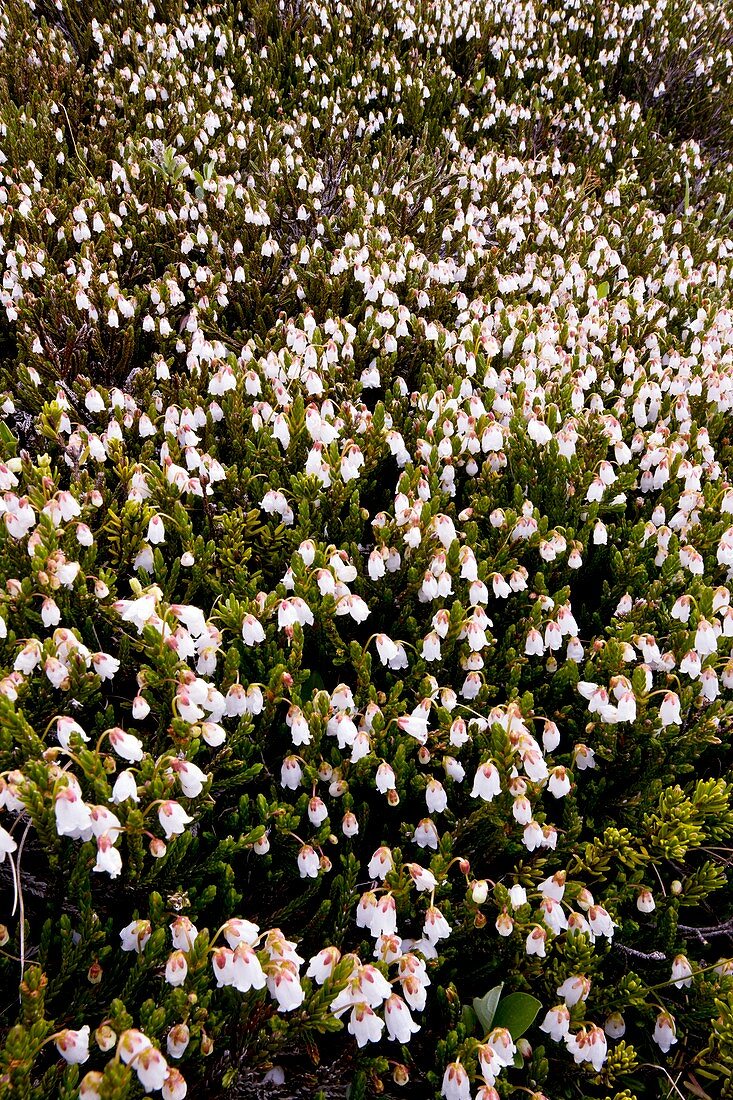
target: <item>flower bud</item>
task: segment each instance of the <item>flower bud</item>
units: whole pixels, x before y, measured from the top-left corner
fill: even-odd
[[[0,947],[4,947],[8,943],[10,938],[9,933],[7,928],[4,924],[0,924]]]
[[[532,1057],[532,1049],[531,1045],[527,1039],[522,1037],[517,1040],[516,1044],[518,1052],[525,1061]]]
[[[393,1080],[398,1085],[403,1086],[409,1082],[409,1072],[407,1067],[403,1064],[398,1063],[394,1065],[393,1074]]]
[[[472,900],[476,905],[480,905],[484,904],[488,896],[488,884],[485,879],[473,882],[472,887]]]
[[[190,1039],[190,1031],[188,1026],[184,1022],[172,1027],[167,1037],[167,1049],[169,1056],[177,1058],[181,1057],[188,1046]]]
[[[114,1030],[109,1025],[103,1024],[95,1031],[95,1039],[100,1051],[105,1052],[113,1048],[117,1042],[117,1036]]]
[[[201,1039],[201,1045],[200,1047],[202,1055],[207,1056],[213,1052],[214,1046],[214,1040],[204,1032],[202,1032]]]
[[[155,858],[162,858],[166,853],[167,848],[165,843],[161,838],[152,837],[149,843],[149,848],[151,855]]]
[[[101,1087],[103,1080],[103,1073],[98,1071],[90,1071],[85,1075],[80,1084],[78,1095],[80,1100],[99,1100]]]
[[[90,984],[97,985],[101,980],[103,971],[101,966],[97,960],[95,960],[88,969],[87,977]]]
[[[399,804],[400,800],[399,794],[396,789],[392,789],[387,792],[387,798],[388,804],[392,806],[396,806]]]

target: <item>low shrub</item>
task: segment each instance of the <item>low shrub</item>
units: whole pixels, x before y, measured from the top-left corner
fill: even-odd
[[[82,1100],[195,1096],[396,1095],[461,1100],[733,1096],[733,946],[731,726],[733,546],[730,69],[729,7],[704,0],[691,5],[402,3],[226,0],[210,4],[9,0],[0,16],[0,514],[0,969],[6,995],[0,1019],[0,1098]]]

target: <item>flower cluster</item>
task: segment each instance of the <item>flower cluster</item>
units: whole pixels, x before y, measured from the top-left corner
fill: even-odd
[[[0,12],[0,927],[0,974],[21,995],[17,1019],[0,1034],[0,1096],[121,1098],[243,1088],[250,1073],[275,1083],[350,1046],[354,1096],[415,1082],[421,1096],[489,1100],[521,1090],[537,1097],[657,1095],[660,1072],[702,1094],[696,1071],[732,1096],[727,1060],[733,1041],[732,897],[727,860],[733,829],[733,454],[732,29],[725,8],[712,0],[528,3],[265,0],[257,5],[19,0]]]

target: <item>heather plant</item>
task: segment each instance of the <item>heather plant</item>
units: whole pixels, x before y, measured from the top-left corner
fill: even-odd
[[[127,1100],[141,1097],[379,1095],[466,1100],[733,1096],[733,757],[733,575],[732,30],[730,6],[713,0],[526,3],[268,0],[198,4],[8,0],[0,14],[0,812],[0,1100]]]

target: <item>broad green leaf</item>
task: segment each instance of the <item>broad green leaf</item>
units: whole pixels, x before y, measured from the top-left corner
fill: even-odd
[[[515,1041],[524,1034],[534,1021],[542,1006],[540,1001],[532,995],[521,992],[515,992],[502,999],[498,1005],[493,1020],[493,1027],[503,1027],[509,1030],[512,1037]]]
[[[473,1008],[485,1032],[491,1030],[499,1001],[503,987],[503,983],[494,987],[482,998],[473,998]]]
[[[469,1005],[462,1005],[461,1021],[468,1035],[473,1035],[476,1031],[476,1027],[478,1022],[476,1013]]]
[[[304,682],[301,688],[301,698],[304,702],[309,700],[317,691],[324,689],[325,685],[323,679],[317,670],[312,670],[307,678]]]
[[[609,282],[605,281],[598,285],[597,292],[597,296],[599,301],[606,298],[608,295],[610,287],[609,286]]]

